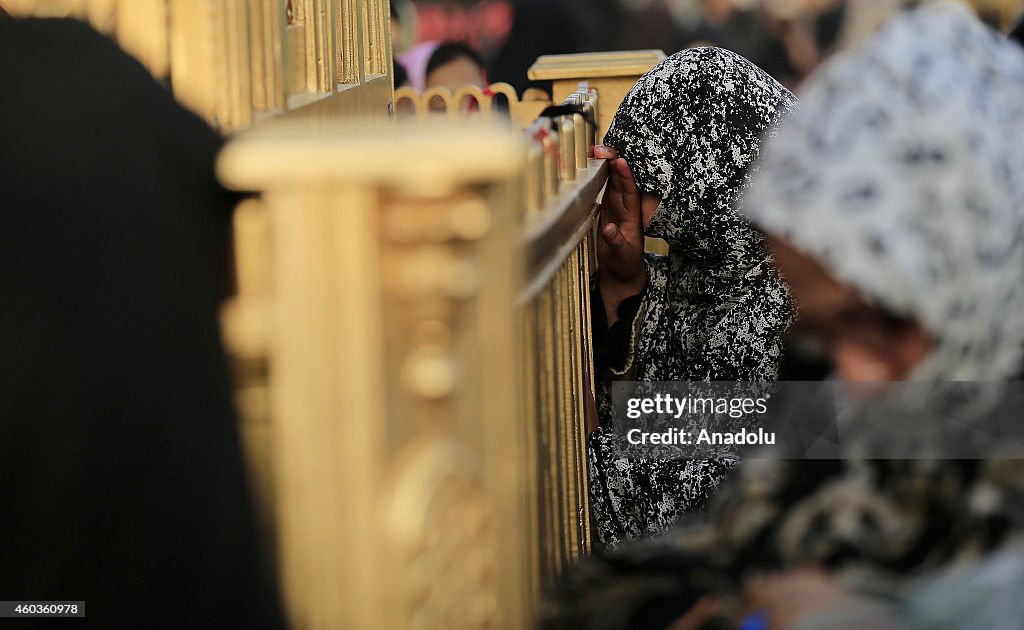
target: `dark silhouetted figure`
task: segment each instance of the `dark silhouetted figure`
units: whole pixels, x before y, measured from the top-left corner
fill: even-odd
[[[22,20],[0,17],[0,138],[0,503],[0,600],[86,600],[86,616],[99,627],[170,628],[217,627],[274,628],[284,624],[266,548],[258,539],[217,324],[217,309],[224,292],[227,229],[235,199],[214,180],[214,160],[222,140],[197,117],[181,108],[141,65],[83,23],[67,20]]]

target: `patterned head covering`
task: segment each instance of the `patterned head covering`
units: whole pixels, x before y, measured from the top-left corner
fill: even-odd
[[[648,227],[647,235],[665,240],[696,262],[719,262],[750,243],[750,230],[733,209],[733,202],[748,180],[748,169],[758,156],[761,137],[780,117],[794,106],[795,98],[777,81],[746,59],[730,51],[709,47],[688,49],[670,57],[642,77],[618,109],[605,141],[628,161],[640,190],[659,195],[663,201]]]
[[[744,202],[744,210],[753,222],[821,262],[836,277],[864,293],[895,314],[915,318],[935,340],[934,352],[913,376],[953,380],[997,380],[1012,376],[1020,369],[1024,334],[1024,180],[1024,59],[1018,47],[981,25],[963,7],[945,3],[915,10],[889,24],[861,51],[837,58],[806,85],[801,115],[786,123],[766,146],[758,174]]]

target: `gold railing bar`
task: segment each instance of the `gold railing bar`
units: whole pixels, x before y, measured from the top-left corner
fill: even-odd
[[[326,121],[312,126],[302,119],[290,120],[286,115],[250,131],[223,150],[218,163],[219,175],[227,184],[245,190],[257,186],[294,186],[296,176],[308,180],[358,182],[370,178],[395,187],[413,186],[449,178],[452,172],[465,173],[467,178],[487,179],[506,176],[518,171],[520,158],[513,160],[508,158],[524,155],[524,141],[499,125],[478,124],[474,125],[435,124],[419,125],[393,124],[387,121],[361,121],[359,125]],[[395,141],[410,149],[409,155],[421,154],[423,158],[399,168],[389,159],[390,147]],[[437,126],[444,129],[446,142],[438,142]],[[344,142],[345,151],[338,150],[339,140]]]
[[[564,352],[563,359],[563,368],[566,374],[566,388],[563,394],[565,398],[566,412],[563,422],[567,435],[568,456],[565,461],[569,481],[570,511],[564,516],[571,527],[571,535],[568,561],[573,562],[579,559],[583,550],[582,544],[583,534],[579,517],[581,480],[578,474],[578,465],[581,453],[576,431],[578,418],[576,412],[577,395],[578,349],[578,329],[576,325],[577,297],[576,275],[571,256],[563,267],[565,292],[564,315],[565,335],[563,339]]]
[[[598,97],[596,91],[590,90],[583,96],[583,106],[584,112],[588,120],[587,124],[588,134],[588,141],[590,149],[588,156],[592,156],[592,149],[597,143],[597,139],[598,129],[596,125],[599,116],[598,107]],[[594,120],[594,124],[589,123]]]
[[[587,457],[587,420],[589,404],[588,397],[592,397],[593,387],[591,376],[593,363],[590,319],[590,303],[589,280],[591,269],[588,265],[586,249],[589,244],[589,229],[574,253],[574,265],[576,269],[574,285],[577,292],[574,304],[577,317],[577,327],[575,331],[576,348],[579,364],[579,371],[573,394],[578,397],[577,408],[577,464],[576,477],[578,481],[579,503],[578,519],[580,524],[582,553],[589,553],[591,549],[589,488],[589,461]]]
[[[570,468],[567,464],[572,461],[572,449],[571,434],[567,427],[571,424],[571,407],[566,399],[570,396],[571,378],[567,371],[568,363],[565,348],[568,332],[565,319],[567,312],[568,302],[564,264],[556,274],[553,284],[554,290],[554,297],[552,317],[555,323],[555,365],[557,401],[557,412],[551,419],[558,429],[559,450],[557,463],[560,482],[560,494],[559,517],[563,543],[561,553],[562,570],[573,556],[576,534],[574,516],[575,482],[570,476]]]
[[[528,568],[526,573],[529,595],[533,601],[538,601],[541,594],[541,577],[546,571],[542,553],[542,542],[545,531],[544,522],[547,512],[544,503],[544,495],[540,483],[540,433],[537,419],[541,417],[541,393],[537,384],[537,368],[543,355],[538,332],[537,306],[532,303],[523,309],[520,324],[523,331],[523,351],[519,358],[520,389],[525,397],[522,409],[526,412],[526,421],[522,423],[524,434],[523,441],[526,451],[525,479],[523,487],[529,490],[526,494],[524,510],[528,527]]]
[[[546,210],[537,223],[528,227],[525,235],[526,247],[526,284],[519,302],[524,303],[531,301],[548,283],[558,269],[591,228],[597,212],[595,199],[607,180],[607,166],[605,160],[590,160],[588,171],[580,171],[580,184],[565,193]]]
[[[554,320],[552,316],[555,300],[553,286],[548,286],[538,295],[537,306],[540,322],[540,333],[542,337],[542,350],[540,367],[543,371],[539,376],[541,382],[542,408],[539,418],[542,423],[542,438],[543,456],[542,465],[543,487],[540,499],[545,506],[546,516],[543,537],[546,564],[544,577],[549,577],[558,573],[561,567],[561,552],[559,544],[564,538],[559,519],[561,511],[558,501],[560,494],[560,477],[558,467],[560,460],[559,447],[558,424],[555,420],[558,416],[557,398],[558,394],[557,375],[551,367],[556,361]]]
[[[561,189],[564,189],[566,184],[570,185],[576,181],[576,148],[575,127],[572,116],[559,116],[556,120],[559,136],[559,173],[562,184]]]
[[[540,56],[529,70],[528,75],[531,80],[542,81],[569,79],[580,77],[604,78],[634,75],[640,76],[665,59],[665,53],[659,50],[640,50],[638,51],[604,52],[559,55]]]
[[[536,215],[544,207],[545,197],[544,174],[544,148],[542,142],[535,138],[529,138],[525,184],[525,211],[528,216]]]
[[[589,126],[582,114],[574,114],[572,117],[574,124],[575,146],[575,161],[577,169],[587,170],[588,166],[588,158],[592,156],[592,152],[589,140],[590,132]]]

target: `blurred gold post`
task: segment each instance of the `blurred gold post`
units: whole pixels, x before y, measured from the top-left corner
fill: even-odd
[[[219,168],[222,179],[239,190],[262,190],[270,236],[267,280],[246,283],[272,287],[269,300],[249,302],[247,317],[266,322],[275,508],[283,586],[294,624],[304,628],[359,628],[526,627],[532,606],[530,563],[533,531],[528,518],[530,463],[521,402],[514,387],[520,342],[515,316],[520,287],[519,213],[526,152],[522,135],[509,130],[460,125],[310,127],[283,122],[241,135],[222,153]]]

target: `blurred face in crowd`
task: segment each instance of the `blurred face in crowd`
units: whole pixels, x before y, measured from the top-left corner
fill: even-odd
[[[704,11],[706,19],[713,24],[718,24],[727,21],[732,14],[734,9],[732,0],[704,0]]]
[[[869,303],[858,291],[838,281],[816,262],[776,239],[769,239],[777,267],[790,285],[799,310],[799,318],[792,331],[792,342],[803,345],[803,349],[819,353],[829,360],[838,377],[849,382],[869,382],[906,380],[913,370],[929,356],[932,344],[927,334],[915,321],[894,317],[878,306]]]
[[[453,92],[468,85],[483,86],[485,82],[482,70],[475,61],[467,57],[459,56],[431,71],[426,78],[426,88],[445,87]]]

